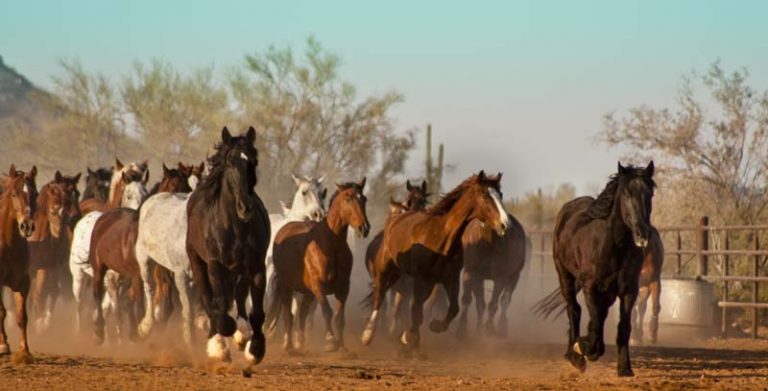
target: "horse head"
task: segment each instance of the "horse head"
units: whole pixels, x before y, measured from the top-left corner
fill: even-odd
[[[223,178],[223,186],[231,192],[235,202],[235,211],[240,220],[247,221],[250,217],[255,205],[255,193],[254,188],[257,182],[256,171],[258,164],[258,154],[254,145],[255,139],[255,129],[251,126],[244,135],[232,136],[225,126],[222,130],[222,137],[216,161],[215,168],[222,170]]]
[[[334,213],[338,215],[342,221],[355,229],[359,237],[363,238],[367,237],[370,231],[370,224],[366,212],[366,207],[367,199],[363,192],[366,182],[365,176],[360,183],[351,182],[340,184],[336,184],[338,190],[331,200],[331,208],[335,208]]]
[[[24,237],[28,237],[33,233],[35,226],[33,218],[33,208],[36,202],[36,187],[34,182],[36,177],[37,171],[35,166],[29,173],[16,170],[15,165],[11,165],[8,176],[4,178],[3,191],[10,198],[15,220],[16,220],[20,234]]]
[[[327,190],[322,187],[322,183],[325,178],[325,175],[317,179],[313,178],[303,178],[292,174],[292,177],[297,187],[290,209],[290,213],[295,216],[316,221],[320,221],[325,217],[326,213],[323,202],[327,192]]]
[[[645,167],[623,166],[619,161],[617,177],[619,184],[615,196],[618,202],[621,220],[628,227],[632,234],[634,243],[637,247],[644,248],[648,246],[652,231],[650,220],[652,209],[652,200],[654,193],[654,184],[653,180],[654,168],[654,162],[652,161]]]
[[[163,176],[158,186],[158,192],[183,193],[191,192],[192,190],[188,180],[192,172],[193,166],[186,166],[180,162],[178,164],[178,168],[168,168],[164,163],[162,164]]]
[[[473,197],[473,205],[471,217],[476,219],[492,228],[500,236],[504,236],[510,223],[509,217],[502,203],[502,195],[500,185],[502,173],[499,173],[495,176],[487,176],[482,169],[479,173],[471,178],[470,183],[475,193],[475,197]]]
[[[119,182],[115,188],[122,191],[120,198],[120,206],[132,209],[138,209],[146,197],[148,193],[146,189],[146,185],[149,179],[149,171],[145,162],[141,164],[132,163],[124,166],[120,165],[117,172]]]
[[[427,184],[425,180],[423,180],[420,186],[412,186],[409,180],[406,183],[406,188],[408,192],[407,199],[405,203],[406,209],[412,211],[419,210],[425,210],[428,203],[428,198],[431,194],[427,192]]]

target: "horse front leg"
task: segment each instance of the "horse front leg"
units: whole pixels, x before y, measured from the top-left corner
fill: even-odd
[[[211,324],[211,337],[208,344],[208,351],[209,357],[225,361],[231,361],[230,352],[225,338],[233,336],[237,328],[236,321],[227,313],[232,302],[232,288],[229,273],[217,260],[211,260],[205,267],[209,289],[208,293],[208,311]]]
[[[647,303],[650,293],[649,287],[644,287],[639,290],[638,301],[631,314],[632,326],[634,332],[630,339],[638,344],[642,344],[644,331],[643,328],[644,320],[647,307]]]
[[[462,340],[466,339],[467,335],[468,311],[472,301],[472,288],[473,280],[470,274],[467,270],[462,271],[463,291],[461,302],[461,311],[456,336],[457,339]]]
[[[346,352],[347,350],[344,342],[345,320],[345,305],[348,297],[349,289],[349,280],[345,284],[343,283],[337,284],[342,286],[338,287],[335,294],[336,301],[336,308],[334,314],[334,319],[336,342],[336,346],[334,347],[334,351]]]
[[[423,322],[424,312],[424,304],[430,294],[433,290],[435,284],[422,279],[418,277],[413,277],[413,295],[411,303],[411,324],[409,329],[404,331],[401,336],[400,341],[403,354],[408,355],[413,352],[419,352],[420,348],[420,328]]]
[[[511,296],[515,289],[519,281],[520,273],[518,272],[511,277],[506,283],[503,290],[500,301],[500,317],[497,332],[497,336],[500,338],[507,338],[509,330],[507,314],[508,313],[508,309],[511,303]]]
[[[623,377],[634,376],[631,366],[629,351],[629,341],[631,333],[631,325],[630,318],[632,309],[635,305],[635,301],[637,297],[637,293],[629,293],[621,296],[620,301],[620,318],[616,342],[618,350],[618,358],[617,367],[618,375]]]
[[[264,272],[259,272],[254,277],[250,286],[250,292],[252,305],[248,314],[248,320],[252,331],[250,339],[246,344],[245,349],[245,359],[252,365],[256,365],[262,361],[266,350],[266,339],[263,331],[263,327],[265,319],[264,303],[264,299],[266,288],[266,277]]]
[[[298,329],[296,333],[296,347],[299,351],[303,351],[305,347],[306,333],[306,328],[307,318],[312,308],[315,301],[315,296],[310,294],[303,294],[301,302],[299,309],[299,324]]]
[[[595,361],[605,354],[604,331],[604,324],[608,314],[608,310],[615,297],[608,296],[608,294],[602,293],[586,292],[585,290],[584,295],[590,316],[590,320],[588,326],[588,336],[579,339],[577,353],[584,355],[589,361]],[[630,321],[628,312],[627,317],[628,326]],[[632,308],[629,308],[630,313]]]
[[[80,335],[81,331],[81,322],[84,303],[83,298],[84,292],[85,272],[78,266],[71,265],[70,270],[73,278],[72,281],[72,288],[74,299],[76,303],[75,322],[75,332]]]
[[[28,320],[27,307],[27,298],[30,286],[30,281],[28,276],[26,276],[20,285],[19,290],[14,292],[14,296],[16,308],[16,320],[19,331],[19,350],[18,355],[16,358],[17,362],[21,362],[28,363],[32,361],[32,356],[30,355],[27,336],[27,324]]]
[[[583,355],[576,351],[580,337],[581,307],[576,298],[577,292],[575,281],[573,277],[566,272],[558,270],[559,274],[560,287],[560,291],[565,301],[567,313],[569,321],[569,337],[567,349],[565,357],[573,367],[582,372],[586,371],[586,361]]]
[[[140,338],[146,338],[151,331],[154,321],[154,306],[155,286],[151,280],[152,274],[152,267],[158,267],[153,264],[154,262],[148,257],[150,256],[144,254],[143,249],[141,252],[139,246],[136,247],[136,256],[140,271],[140,276],[143,284],[144,298],[144,308],[145,310],[143,318],[138,327],[138,334]]]
[[[6,333],[5,324],[5,320],[7,313],[5,305],[3,301],[3,296],[4,291],[2,286],[0,286],[0,356],[9,355],[11,352],[10,348],[8,344],[8,338]]]
[[[443,285],[449,301],[449,305],[445,317],[441,320],[433,319],[430,323],[430,331],[437,333],[441,333],[446,331],[453,320],[458,314],[459,310],[459,298],[458,300],[460,285],[460,274],[456,273],[455,275],[443,281]]]
[[[235,301],[237,317],[236,323],[237,325],[237,329],[232,337],[238,350],[243,351],[247,343],[251,338],[253,330],[248,319],[248,314],[246,310],[246,302],[250,292],[252,283],[253,283],[252,279],[244,276],[237,281],[235,289]]]
[[[44,319],[45,319],[44,313],[45,309],[45,299],[44,295],[46,283],[46,270],[42,268],[34,271],[35,277],[32,284],[31,298],[33,311],[33,317],[36,330],[38,334],[45,331]]]
[[[192,307],[190,295],[191,282],[188,275],[182,271],[180,271],[174,274],[174,283],[178,291],[181,308],[181,317],[182,339],[189,350],[192,346]],[[170,301],[170,298],[163,298],[164,301]],[[167,294],[170,294],[170,287],[168,287]]]
[[[499,300],[504,287],[500,280],[494,280],[493,288],[491,298],[488,305],[488,317],[484,326],[486,335],[491,336],[496,336],[495,319],[496,313],[499,307]]]
[[[399,277],[396,269],[391,260],[388,260],[385,267],[375,273],[373,283],[372,300],[371,313],[365,327],[361,337],[362,345],[369,346],[372,341],[375,334],[378,323],[378,316],[382,305],[385,298],[386,292],[390,285]]]

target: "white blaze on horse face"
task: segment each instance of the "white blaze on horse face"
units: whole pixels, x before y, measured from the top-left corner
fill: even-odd
[[[134,209],[138,209],[141,204],[146,196],[147,192],[143,185],[139,182],[132,182],[125,186],[121,202],[121,206],[127,208]]]
[[[505,209],[501,200],[501,197],[497,190],[490,187],[488,191],[495,204],[500,217],[501,226],[505,227],[509,227],[510,221],[507,213]]]
[[[187,180],[188,184],[192,190],[195,190],[197,186],[199,183],[199,178],[195,175],[190,175]]]
[[[29,193],[28,187],[25,183],[23,187],[23,192],[25,193]]]

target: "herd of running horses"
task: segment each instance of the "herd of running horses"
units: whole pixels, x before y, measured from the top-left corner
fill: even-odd
[[[118,159],[112,169],[88,170],[83,196],[78,191],[79,174],[69,177],[58,172],[38,193],[35,182],[37,170],[21,171],[12,165],[0,182],[0,284],[13,292],[20,343],[18,356],[30,360],[27,338],[27,297],[30,293],[35,328],[48,329],[59,291],[71,287],[77,306],[75,328],[80,331],[85,307],[93,306],[93,331],[97,345],[105,341],[105,315],[115,315],[118,337],[139,340],[148,336],[159,322],[167,322],[176,301],[181,307],[181,334],[185,345],[192,348],[194,326],[207,330],[206,354],[213,360],[230,360],[229,343],[242,350],[249,365],[258,364],[265,356],[266,335],[274,331],[281,317],[284,323],[284,348],[290,353],[303,351],[306,320],[316,306],[320,307],[326,328],[325,351],[345,351],[345,309],[349,296],[353,254],[347,239],[349,229],[364,239],[372,229],[367,216],[366,179],[336,184],[326,210],[323,179],[293,177],[298,189],[292,203],[283,205],[283,213],[270,215],[256,192],[258,159],[253,128],[235,137],[225,127],[206,164],[163,168],[163,179],[148,192],[148,162],[123,164]],[[507,308],[531,247],[521,224],[504,208],[499,175],[489,175],[480,170],[429,206],[426,184],[406,185],[409,197],[402,203],[391,200],[386,225],[369,243],[364,260],[372,281],[370,294],[363,300],[371,308],[360,341],[369,346],[379,326],[389,321],[390,332],[399,332],[400,353],[420,355],[420,334],[425,304],[437,295],[446,295],[449,304],[443,317],[429,322],[430,331],[444,333],[461,311],[456,337],[467,336],[467,311],[475,295],[478,331],[503,337],[507,335]],[[618,372],[622,377],[632,375],[628,348],[633,307],[641,290],[641,317],[649,291],[654,297],[651,338],[657,338],[659,280],[663,251],[658,232],[650,225],[654,168],[653,161],[647,167],[621,166],[598,197],[580,197],[565,204],[556,217],[553,254],[561,288],[542,300],[535,309],[542,315],[566,311],[570,324],[566,359],[583,372],[588,362],[604,354],[603,330],[609,307],[619,298]],[[0,354],[11,354],[5,328],[6,310],[0,296]],[[580,336],[581,307],[575,296],[581,291],[590,316],[587,336]],[[492,295],[486,310],[484,281],[493,281]],[[409,325],[400,307],[403,301],[410,302]],[[94,301],[86,300],[86,289],[92,289]],[[465,288],[459,304],[461,283]],[[332,306],[326,296],[336,298]]]

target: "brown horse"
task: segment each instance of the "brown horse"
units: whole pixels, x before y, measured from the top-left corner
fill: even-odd
[[[35,229],[29,239],[30,265],[30,274],[33,279],[31,298],[35,325],[38,332],[46,331],[50,324],[51,316],[62,287],[66,288],[72,285],[67,272],[69,249],[74,225],[80,216],[78,204],[79,194],[77,187],[80,177],[80,173],[72,177],[64,176],[58,170],[51,182],[43,186],[37,199],[37,207],[34,215]]]
[[[135,245],[138,232],[139,210],[124,208],[118,208],[107,211],[97,220],[92,234],[89,260],[93,270],[94,286],[94,296],[97,303],[101,303],[104,295],[104,289],[103,279],[107,270],[114,270],[124,279],[129,279],[128,299],[130,304],[127,309],[129,324],[129,338],[134,341],[137,336],[137,316],[142,297],[143,287],[139,266],[135,256]],[[163,178],[157,186],[158,191],[174,193],[180,192],[187,193],[191,191],[188,179],[192,172],[192,166],[187,167],[181,164],[179,169],[169,169],[163,163]],[[170,301],[170,293],[168,273],[166,269],[157,266],[155,274],[156,284],[166,287],[159,289],[155,299],[159,301]],[[97,343],[102,343],[104,338],[104,319],[101,306],[97,306],[97,311],[95,335]],[[121,311],[117,310],[118,324],[121,324]],[[159,268],[163,272],[156,272]]]
[[[289,352],[303,350],[305,323],[312,302],[316,300],[320,303],[326,327],[326,352],[339,351],[347,351],[344,343],[345,307],[349,291],[353,257],[347,241],[348,226],[352,226],[361,238],[367,237],[370,227],[366,213],[366,198],[363,194],[366,178],[359,183],[349,182],[337,186],[337,191],[332,197],[327,215],[321,222],[292,222],[285,225],[277,234],[274,244],[273,259],[275,270],[275,299],[270,309],[270,317],[283,313],[285,325],[285,337],[284,348]],[[290,310],[293,292],[302,293],[302,299],[299,311],[299,325],[296,348],[292,339],[294,316]],[[334,314],[325,296],[334,294],[337,302]]]
[[[466,180],[445,196],[435,205],[424,211],[408,212],[393,216],[385,228],[382,246],[374,264],[373,291],[369,296],[372,301],[372,311],[362,337],[362,344],[369,345],[373,338],[377,323],[377,317],[387,289],[403,274],[413,278],[413,298],[411,302],[411,327],[401,335],[400,342],[407,352],[420,349],[420,327],[423,320],[423,304],[437,282],[443,285],[449,297],[449,310],[442,320],[434,319],[430,324],[430,330],[438,333],[446,330],[459,311],[458,297],[459,293],[461,264],[461,238],[470,220],[477,219],[490,226],[501,235],[506,233],[509,223],[508,216],[501,201],[500,184],[501,176],[487,177],[483,171]]]
[[[412,186],[410,181],[406,181],[406,188],[408,195],[405,203],[401,204],[391,200],[389,217],[410,211],[421,211],[425,210],[428,203],[428,199],[430,195],[427,191],[427,182],[423,180],[420,186]],[[392,284],[391,289],[392,293],[391,298],[392,307],[390,317],[390,332],[394,332],[398,324],[398,320],[403,318],[401,311],[402,301],[410,297],[412,283],[407,276],[401,276],[398,281]],[[374,275],[374,263],[384,237],[384,229],[375,236],[369,244],[366,250],[366,267],[372,279]]]
[[[493,280],[493,289],[488,306],[488,318],[484,328],[488,335],[495,335],[505,339],[508,331],[507,311],[526,259],[526,235],[522,226],[512,214],[508,215],[510,223],[505,236],[499,236],[488,227],[476,220],[469,224],[462,238],[463,252],[463,283],[462,310],[456,336],[460,339],[466,336],[468,311],[474,294],[477,312],[477,331],[481,329],[486,307],[484,280]],[[501,311],[498,328],[494,325],[495,315],[499,307],[499,301],[501,301]]]
[[[127,168],[120,160],[116,158],[114,167],[112,173],[118,173],[122,172],[122,175],[112,175],[110,181],[109,198],[106,202],[98,198],[89,198],[81,201],[79,206],[83,216],[92,211],[99,211],[103,212],[120,206],[122,193],[121,189],[127,182],[134,181],[138,181],[147,182],[142,177],[147,170],[148,164],[146,160],[140,164],[133,163]]]
[[[19,358],[23,361],[29,361],[31,357],[29,351],[26,328],[27,324],[27,316],[26,301],[30,285],[29,268],[29,252],[27,238],[33,233],[35,226],[32,214],[35,201],[32,197],[32,189],[29,185],[27,176],[24,172],[16,170],[15,166],[11,165],[9,175],[1,179],[3,191],[0,197],[0,287],[4,286],[8,287],[13,291],[16,308],[16,319],[20,332],[20,354]],[[0,293],[0,355],[11,354],[5,329],[6,309]],[[34,181],[34,174],[30,178]]]
[[[653,345],[657,342],[659,314],[661,310],[660,302],[661,286],[661,275],[664,258],[664,246],[658,231],[655,227],[651,227],[651,235],[648,246],[644,256],[643,265],[640,274],[638,303],[635,311],[633,311],[633,340],[638,343],[642,343],[644,334],[643,329],[644,318],[647,306],[647,301],[650,296],[652,302],[652,312],[649,324],[650,337],[650,341]]]

